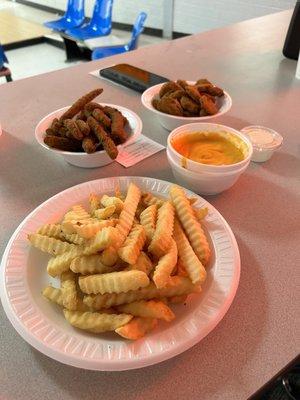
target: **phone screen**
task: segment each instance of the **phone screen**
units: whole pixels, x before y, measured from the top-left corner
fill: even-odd
[[[169,81],[169,79],[139,68],[133,66],[128,64],[119,64],[114,66],[103,69],[99,71],[100,76],[113,81],[127,87],[139,92],[143,92],[148,88],[154,85],[165,82]]]

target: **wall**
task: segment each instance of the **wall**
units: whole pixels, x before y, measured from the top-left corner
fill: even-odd
[[[212,29],[220,27],[244,20],[280,11],[291,8],[295,5],[295,0],[193,0],[174,0],[174,19],[173,30],[177,32],[194,33]],[[145,11],[148,15],[146,26],[159,29],[163,29],[163,4],[164,0],[114,0],[113,21],[121,23],[132,24],[137,15],[140,11]],[[64,10],[66,4],[66,0],[30,0],[33,2]],[[91,16],[94,0],[86,0],[86,12],[87,16]]]

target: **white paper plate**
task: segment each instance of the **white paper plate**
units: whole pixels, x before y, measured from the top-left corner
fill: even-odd
[[[135,182],[140,188],[165,197],[171,183],[150,178],[136,177],[121,177],[101,179],[81,184],[68,189],[54,196],[35,209],[20,225],[11,238],[4,253],[2,261],[0,290],[3,307],[9,319],[19,334],[30,344],[43,353],[59,361],[76,367],[95,370],[125,370],[143,367],[163,361],[183,352],[204,338],[223,318],[234,298],[238,285],[240,273],[240,258],[236,241],[230,227],[216,209],[198,195],[196,206],[207,206],[210,211],[203,225],[209,235],[212,249],[212,260],[208,272],[208,278],[203,287],[202,293],[190,296],[186,305],[178,305],[174,308],[177,318],[170,323],[159,322],[158,327],[144,338],[133,343],[118,337],[114,333],[95,335],[75,329],[66,322],[59,307],[45,300],[41,294],[43,287],[55,281],[47,276],[46,265],[49,256],[30,246],[27,240],[27,234],[35,231],[43,224],[57,221],[73,204],[80,203],[87,204],[89,192],[104,193],[112,193],[117,182],[124,191],[131,181]],[[188,195],[197,196],[191,192],[187,191]]]

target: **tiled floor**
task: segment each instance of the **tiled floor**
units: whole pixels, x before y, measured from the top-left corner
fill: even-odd
[[[46,43],[35,45],[13,50],[5,51],[9,61],[9,66],[12,72],[13,79],[15,80],[68,67],[79,62],[65,63],[65,51]],[[41,24],[46,21],[56,19],[57,15],[14,2],[5,0],[0,0],[0,11],[8,12],[20,18],[33,22]],[[166,39],[145,35],[141,35],[139,46],[145,46],[161,42]],[[130,32],[113,29],[112,34],[125,43],[129,41],[130,36]],[[59,36],[51,33],[50,37],[60,40]],[[1,77],[0,84],[4,83],[5,79]]]

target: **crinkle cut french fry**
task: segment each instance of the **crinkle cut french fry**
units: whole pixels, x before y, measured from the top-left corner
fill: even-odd
[[[91,215],[94,215],[95,210],[97,210],[100,206],[101,203],[100,202],[101,200],[99,196],[93,193],[92,192],[89,196],[89,200],[90,210]]]
[[[162,199],[155,196],[150,193],[147,192],[142,194],[142,201],[144,205],[148,207],[149,206],[155,204],[158,208],[162,206],[165,202],[166,201]]]
[[[83,250],[83,254],[87,255],[94,254],[107,248],[113,245],[114,246],[119,246],[121,239],[119,232],[116,228],[109,226],[110,227],[105,227],[100,231],[91,239],[90,240],[84,248]]]
[[[193,284],[190,279],[185,277],[174,276],[169,278],[167,285],[161,289],[156,288],[155,284],[152,282],[146,287],[136,290],[132,290],[126,293],[120,293],[90,295],[84,297],[83,302],[88,306],[94,309],[99,310],[103,308],[108,308],[123,304],[127,304],[135,301],[151,299],[155,298],[159,299],[163,298],[183,295],[192,293],[196,291],[199,292],[202,288]]]
[[[114,331],[124,338],[131,340],[136,340],[141,338],[147,333],[155,328],[157,324],[157,319],[149,318],[144,318],[134,317],[130,322],[125,325],[117,329]]]
[[[185,303],[185,302],[187,299],[187,295],[182,295],[178,296],[175,296],[168,298],[168,302],[172,304],[178,304]]]
[[[132,319],[132,315],[120,314],[110,314],[94,312],[89,312],[71,311],[64,308],[64,314],[66,319],[72,326],[95,333],[99,333],[108,331],[112,331],[128,323]]]
[[[85,255],[77,257],[72,261],[70,265],[70,269],[75,273],[79,273],[83,275],[86,275],[102,273],[106,273],[114,271],[114,269],[113,268],[103,264],[101,261],[101,258],[99,254],[94,254],[96,255]]]
[[[119,312],[133,315],[133,316],[137,317],[162,319],[169,322],[175,318],[175,315],[171,309],[165,304],[161,301],[157,300],[150,300],[148,301],[143,300],[135,302],[119,306],[117,308]]]
[[[171,245],[169,249],[168,253],[167,253],[159,259],[157,266],[155,268],[153,276],[153,280],[157,288],[162,288],[166,286],[173,270],[177,262],[177,246],[174,240],[172,239]]]
[[[94,294],[101,293],[99,294],[110,293],[125,293],[131,290],[135,290],[139,288],[147,286],[149,283],[149,279],[147,275],[141,271],[132,270],[130,271],[124,271],[114,272],[103,274],[99,274],[84,276],[79,277],[79,285],[82,292],[89,294]]]
[[[146,233],[147,243],[149,244],[153,238],[155,230],[156,225],[157,213],[157,206],[158,205],[154,204],[150,206],[149,206],[141,212],[140,217],[140,222],[142,226],[144,226],[145,231]]]
[[[85,239],[81,237],[81,236],[76,233],[70,234],[63,233],[63,235],[64,239],[71,243],[77,244],[80,245],[84,245],[85,243]]]
[[[76,245],[56,239],[52,237],[45,236],[38,234],[29,234],[28,237],[29,240],[32,245],[37,248],[44,252],[46,252],[53,255],[59,255],[72,250],[76,248]]]
[[[106,227],[110,227],[115,226],[117,221],[115,220],[110,220],[96,221],[96,220],[91,223],[87,224],[80,224],[80,220],[77,224],[74,224],[74,228],[77,234],[86,239],[89,239],[93,237],[100,231],[104,228]]]
[[[116,213],[118,214],[122,211],[124,204],[124,202],[118,197],[103,195],[101,199],[101,203],[104,207],[108,207],[112,205],[114,205],[116,208]]]
[[[120,246],[123,244],[132,227],[135,215],[136,210],[141,196],[141,192],[139,188],[134,184],[130,183],[124,203],[124,205],[120,215],[118,224],[116,226],[122,236],[122,240]]]
[[[96,210],[95,211],[94,213],[95,217],[101,220],[105,220],[112,216],[115,212],[116,211],[116,207],[113,205],[111,205],[104,208],[100,208]]]
[[[135,225],[127,237],[123,245],[119,248],[118,253],[119,257],[124,261],[130,264],[135,264],[142,249],[145,243],[146,239],[146,235],[144,227],[141,225]]]
[[[86,211],[82,205],[76,205],[72,206],[71,210],[66,213],[63,219],[63,222],[66,222],[72,220],[79,220],[88,219],[91,217],[89,213]]]
[[[119,258],[116,250],[113,246],[109,246],[100,253],[99,256],[100,260],[104,265],[108,266],[112,266],[116,264]]]
[[[64,234],[72,234],[77,233],[75,227],[75,226],[79,226],[92,224],[97,222],[99,221],[95,218],[89,217],[90,218],[82,219],[72,219],[65,221],[62,222],[62,230]]]
[[[148,277],[153,269],[153,265],[152,262],[145,252],[142,251],[139,255],[137,260],[135,264],[132,264],[127,267],[128,270],[136,270],[143,271]]]
[[[173,228],[174,218],[174,209],[173,205],[169,202],[165,202],[159,209],[155,231],[151,242],[148,249],[151,253],[157,257],[161,257],[166,254],[171,245],[172,239]]]
[[[199,259],[196,255],[185,234],[178,220],[175,218],[174,229],[174,239],[177,245],[179,257],[192,282],[195,283],[199,282],[202,283],[206,280],[206,272],[204,267]]]
[[[36,233],[41,235],[46,236],[52,237],[58,239],[64,240],[64,236],[62,231],[62,227],[61,224],[45,224],[38,229]]]
[[[76,284],[75,275],[72,271],[68,271],[61,274],[61,286],[63,301],[63,306],[68,309],[71,310],[76,310],[77,308],[77,295]]]
[[[195,253],[203,265],[207,265],[210,257],[210,250],[208,242],[206,237],[199,222],[196,218],[193,210],[182,188],[174,184],[170,189],[170,195],[180,221]]]
[[[194,213],[198,221],[200,221],[206,217],[208,213],[208,208],[206,207],[202,208],[198,209],[194,208],[193,207]]]
[[[83,254],[83,248],[80,246],[76,246],[76,248],[71,251],[52,258],[49,261],[47,265],[47,271],[49,275],[53,277],[61,275],[64,272],[69,270],[72,260],[78,256]]]
[[[42,292],[43,296],[52,302],[57,304],[61,306],[63,306],[63,298],[61,289],[55,288],[49,285],[50,286],[45,287]]]

